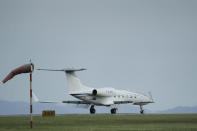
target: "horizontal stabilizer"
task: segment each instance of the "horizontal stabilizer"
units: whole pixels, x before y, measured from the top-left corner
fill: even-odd
[[[51,71],[60,71],[69,72],[80,71],[87,70],[85,68],[81,68],[77,69],[73,68],[67,68],[63,69],[36,69],[38,70]]]

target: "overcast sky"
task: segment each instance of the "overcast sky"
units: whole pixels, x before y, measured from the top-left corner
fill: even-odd
[[[113,88],[145,93],[151,91],[154,99],[157,103],[148,105],[147,108],[153,110],[161,110],[178,106],[192,106],[197,105],[197,27],[197,1],[193,0],[82,0],[72,0],[68,1],[64,0],[27,0],[0,0],[0,81],[13,69],[23,64],[28,63],[31,58],[36,68],[55,68],[59,69],[67,67],[83,68],[87,68],[87,71],[79,72],[77,74],[85,85],[93,87],[113,87]],[[64,72],[47,72],[35,71],[33,74],[33,89],[42,100],[66,100],[75,99],[67,95],[66,78]],[[29,74],[19,75],[5,84],[0,83],[0,100],[17,101],[24,101],[29,102]]]

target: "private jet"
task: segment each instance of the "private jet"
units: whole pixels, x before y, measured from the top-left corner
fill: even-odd
[[[124,90],[119,90],[112,88],[94,88],[88,87],[82,84],[76,74],[77,71],[80,71],[87,70],[83,68],[79,69],[67,68],[65,69],[58,70],[50,69],[38,69],[36,70],[53,71],[60,71],[65,72],[67,80],[67,86],[69,91],[69,95],[70,95],[80,100],[75,101],[71,100],[67,101],[61,101],[61,103],[76,104],[85,104],[90,106],[90,114],[94,114],[96,113],[95,106],[104,106],[111,107],[111,114],[116,114],[117,110],[117,105],[122,104],[127,104],[129,103],[134,105],[138,105],[140,108],[140,113],[144,115],[144,111],[143,106],[148,104],[150,103],[154,103],[151,93],[147,95],[139,93],[131,92]],[[39,101],[41,103],[53,103],[55,102]],[[34,93],[34,97],[36,97]]]

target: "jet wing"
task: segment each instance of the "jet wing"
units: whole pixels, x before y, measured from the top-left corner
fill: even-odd
[[[124,104],[133,103],[133,101],[114,101],[114,104]]]
[[[91,104],[91,103],[84,101],[62,101],[62,103],[75,104]]]
[[[132,104],[137,105],[145,105],[151,103],[155,103],[153,102],[137,102]]]
[[[32,92],[33,98],[35,102],[44,103],[62,103],[75,104],[91,104],[91,103],[84,101],[57,101],[59,102],[55,101],[40,101],[39,99],[34,92]]]
[[[92,104],[84,101],[63,101],[59,102],[51,101],[38,101],[36,102],[43,103],[57,103],[55,104],[61,103],[74,104]]]
[[[61,103],[61,102],[49,101],[37,101],[35,102],[44,103]]]

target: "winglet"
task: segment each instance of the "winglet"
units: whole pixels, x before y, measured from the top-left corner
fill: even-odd
[[[154,103],[154,102],[151,92],[148,92],[149,97],[153,103]]]
[[[62,102],[52,101],[40,101],[39,99],[33,91],[32,93],[33,99],[35,102],[44,103],[60,103]]]
[[[36,102],[40,102],[39,99],[33,91],[32,92],[33,100]]]

